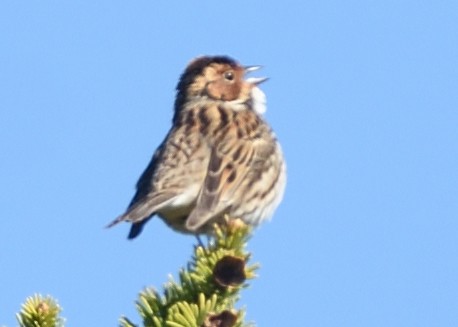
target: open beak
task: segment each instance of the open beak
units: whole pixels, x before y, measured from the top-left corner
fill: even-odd
[[[246,78],[246,82],[256,85],[260,84],[264,82],[269,79],[266,77],[251,77],[247,79]],[[253,66],[244,66],[245,74],[247,74],[251,72],[259,70],[263,66],[255,65]]]

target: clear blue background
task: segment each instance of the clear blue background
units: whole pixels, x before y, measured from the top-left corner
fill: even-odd
[[[137,179],[170,126],[176,81],[189,60],[200,54],[229,54],[244,64],[261,64],[266,67],[258,75],[272,78],[262,86],[268,98],[267,116],[282,143],[288,164],[289,181],[284,201],[272,221],[258,229],[248,246],[262,266],[258,278],[244,294],[239,304],[248,308],[248,318],[261,326],[458,326],[458,1],[229,1],[44,1],[26,2],[7,0],[0,2],[0,202],[0,325],[16,326],[14,315],[26,297],[38,292],[55,296],[63,307],[68,326],[115,326],[122,313],[140,322],[133,303],[144,286],[162,287],[169,273],[174,273],[188,260],[195,239],[173,233],[158,219],[151,221],[139,239],[127,241],[128,224],[107,230],[102,227],[123,211],[130,200]]]

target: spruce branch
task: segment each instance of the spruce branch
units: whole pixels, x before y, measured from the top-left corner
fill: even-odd
[[[239,327],[248,326],[244,321],[244,310],[238,310],[234,307],[239,297],[240,290],[248,286],[246,281],[255,277],[256,264],[247,265],[250,255],[245,248],[250,235],[250,227],[237,220],[227,220],[227,224],[214,226],[214,239],[206,246],[196,245],[191,259],[186,268],[180,270],[177,282],[171,276],[164,286],[163,296],[153,288],[147,288],[140,293],[136,306],[142,320],[143,326],[150,327]],[[120,327],[136,327],[129,319],[123,316],[120,320]]]
[[[28,298],[22,306],[21,311],[16,315],[20,327],[59,327],[64,326],[64,319],[59,316],[61,308],[54,299],[49,296],[45,297],[38,294]]]

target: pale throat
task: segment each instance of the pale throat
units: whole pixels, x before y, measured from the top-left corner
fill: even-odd
[[[266,97],[264,93],[261,89],[256,86],[254,86],[251,90],[250,94],[251,110],[260,115],[263,115],[266,111]],[[248,109],[246,100],[234,100],[232,101],[226,101],[226,105],[236,111],[239,111]]]
[[[266,97],[264,93],[261,89],[256,86],[252,88],[251,92],[251,96],[253,108],[254,111],[259,114],[262,115],[266,112],[267,107],[266,106]]]

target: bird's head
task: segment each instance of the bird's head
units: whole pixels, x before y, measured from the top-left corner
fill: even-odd
[[[195,59],[190,62],[181,77],[177,87],[177,98],[175,106],[175,111],[180,111],[183,105],[188,101],[203,99],[213,101],[222,101],[227,102],[234,101],[238,103],[246,103],[256,101],[253,97],[262,98],[263,94],[256,86],[268,79],[266,78],[251,78],[245,79],[245,75],[260,68],[260,66],[243,66],[231,58],[226,56],[203,56]]]

